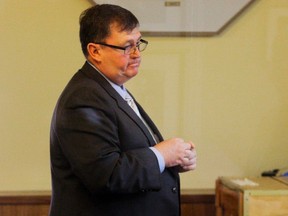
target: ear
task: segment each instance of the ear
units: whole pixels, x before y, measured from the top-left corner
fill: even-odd
[[[92,43],[89,43],[87,46],[87,50],[89,55],[93,60],[100,61],[101,53],[100,51],[101,49],[100,45]]]

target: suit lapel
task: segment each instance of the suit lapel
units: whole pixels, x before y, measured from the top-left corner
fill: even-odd
[[[149,141],[149,146],[151,146],[155,145],[153,138],[150,133],[146,126],[145,126],[143,122],[128,104],[123,98],[119,96],[119,99],[116,99],[118,104],[119,108],[123,110],[141,129]],[[138,104],[137,105],[138,107]]]
[[[141,115],[146,122],[154,133],[157,138],[159,142],[163,141],[163,138],[161,134],[156,126],[149,116],[138,102],[135,100],[137,106]]]

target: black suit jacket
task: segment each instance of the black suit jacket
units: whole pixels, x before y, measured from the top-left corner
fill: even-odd
[[[52,197],[50,211],[50,216],[179,216],[179,174],[172,169],[167,169],[160,174],[157,158],[149,148],[154,145],[153,139],[143,123],[126,102],[113,88],[102,75],[86,62],[82,68],[72,78],[61,95],[56,106],[51,124],[50,147],[52,182]],[[139,104],[137,103],[140,113],[160,140],[164,140],[157,128]]]

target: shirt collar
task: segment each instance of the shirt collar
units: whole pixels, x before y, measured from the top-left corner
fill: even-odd
[[[124,100],[127,93],[126,88],[125,89],[124,85],[120,86],[116,84],[111,81],[97,68],[91,63],[88,61],[87,61],[96,71],[104,77],[117,92]]]

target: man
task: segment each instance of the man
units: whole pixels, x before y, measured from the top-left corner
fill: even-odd
[[[73,77],[64,90],[58,101],[54,113],[51,126],[51,141],[50,145],[51,157],[52,187],[52,198],[49,216],[180,216],[179,197],[179,177],[178,173],[196,169],[196,154],[193,142],[186,142],[182,139],[175,138],[164,141],[159,131],[140,105],[133,98],[123,85],[138,73],[141,59],[140,54],[146,47],[148,42],[142,39],[137,18],[130,11],[115,5],[104,4],[92,7],[83,12],[80,18],[80,39],[83,52],[87,60],[84,65]]]

